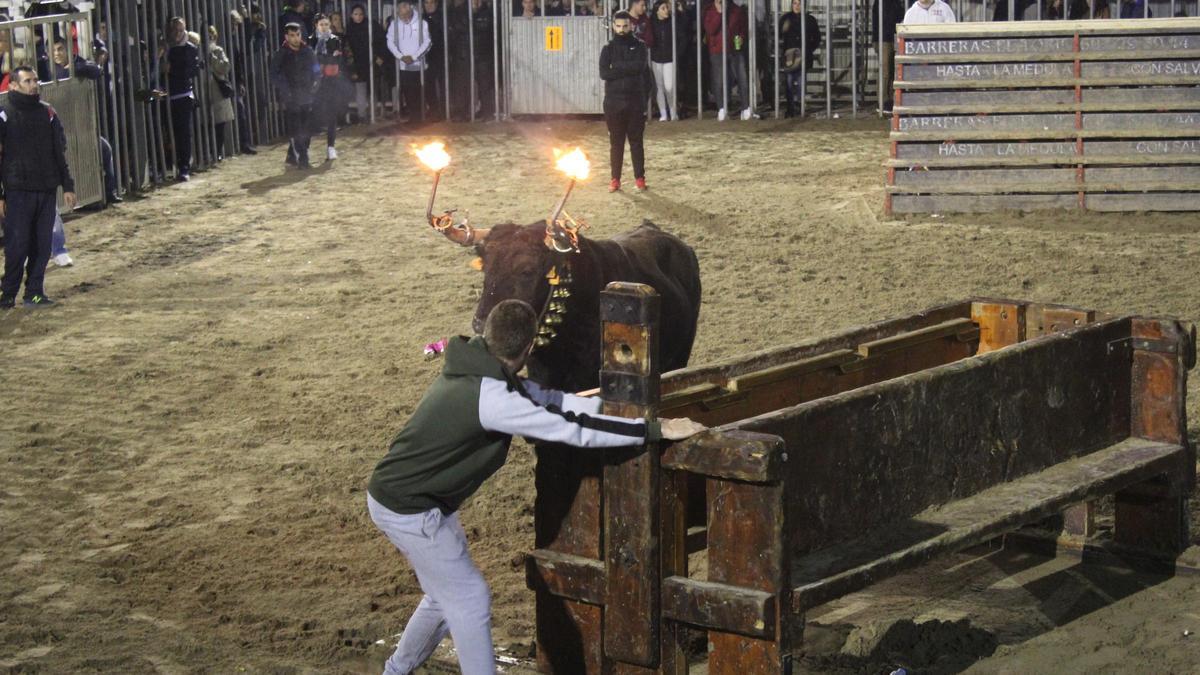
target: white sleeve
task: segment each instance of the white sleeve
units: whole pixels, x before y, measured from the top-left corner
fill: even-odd
[[[401,59],[403,56],[399,42],[399,31],[398,29],[400,21],[394,20],[387,30],[386,39],[386,43],[389,49],[396,59]]]
[[[481,381],[478,413],[480,424],[485,430],[581,447],[618,447],[642,444],[646,440],[647,426],[644,421],[620,417],[567,411],[554,406],[543,406],[515,389],[510,390],[506,381],[485,377]]]
[[[556,390],[542,387],[533,381],[523,379],[522,383],[528,393],[534,401],[543,406],[555,406],[564,411],[587,414],[595,414],[599,412],[602,402],[599,397],[582,397]]]

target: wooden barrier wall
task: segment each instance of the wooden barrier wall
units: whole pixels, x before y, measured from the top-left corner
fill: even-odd
[[[973,212],[1007,209],[1083,209],[1101,211],[1192,211],[1200,206],[1200,18],[952,24],[899,26],[895,91],[885,209],[888,213]]]

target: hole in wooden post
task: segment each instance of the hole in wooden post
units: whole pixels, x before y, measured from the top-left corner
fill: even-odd
[[[631,363],[634,359],[634,350],[628,343],[621,343],[616,351],[615,356],[618,362],[625,364]]]

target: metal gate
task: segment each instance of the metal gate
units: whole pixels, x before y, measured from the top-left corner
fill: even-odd
[[[599,53],[610,37],[607,19],[594,16],[525,17],[508,17],[507,43],[509,60],[508,97],[510,114],[598,114],[603,112],[603,84],[599,76]]]

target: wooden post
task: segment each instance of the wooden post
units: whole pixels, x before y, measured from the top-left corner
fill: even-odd
[[[1132,384],[1131,436],[1189,446],[1186,431],[1186,371],[1195,361],[1194,330],[1174,321],[1149,319],[1134,319],[1131,324]],[[1116,493],[1114,521],[1114,542],[1139,551],[1174,557],[1188,545],[1187,497],[1195,483],[1195,457],[1193,448],[1185,464],[1172,473]]]
[[[661,529],[659,504],[660,476],[659,454],[656,447],[637,446],[618,456],[611,453],[604,469],[604,559],[606,567],[603,626],[603,649],[606,659],[612,659],[616,672],[634,672],[658,667],[660,660],[660,628],[661,582],[659,534]],[[603,414],[652,420],[656,415],[659,396],[658,333],[659,297],[652,287],[614,281],[601,293],[600,308],[603,336],[600,382]]]

